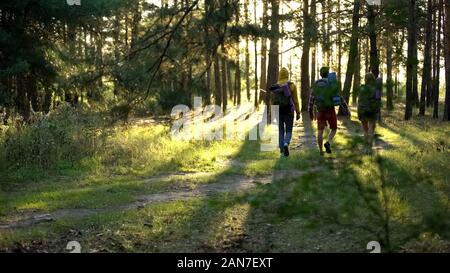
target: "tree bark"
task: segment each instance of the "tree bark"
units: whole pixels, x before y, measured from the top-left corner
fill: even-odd
[[[234,81],[235,79],[234,90],[234,95],[233,102],[234,100],[234,105],[240,105],[241,103],[241,77],[240,56],[240,37],[238,33],[235,38],[235,45],[236,49],[235,64],[236,65],[235,70],[235,76]],[[236,4],[235,17],[235,27],[239,26],[240,10],[240,6]]]
[[[387,80],[386,84],[387,88],[387,109],[392,111],[394,107],[393,102],[393,48],[391,39],[392,39],[390,27],[387,31],[386,52],[386,56],[387,76]]]
[[[214,60],[214,72],[215,92],[215,103],[217,106],[221,106],[222,104],[222,85],[221,81],[220,68],[219,54],[218,51],[215,55]]]
[[[267,86],[267,39],[264,37],[262,37],[261,42],[261,61],[260,66],[261,64],[260,83],[260,89],[265,90]],[[268,29],[268,0],[263,0],[263,17],[262,19],[263,23],[262,25],[263,29]],[[259,99],[259,103],[261,103],[264,99],[263,93],[261,91]]]
[[[270,45],[267,74],[267,85],[265,90],[267,90],[265,97],[265,105],[266,103],[269,118],[269,122],[271,119],[271,95],[269,91],[271,85],[277,82],[279,66],[279,61],[278,57],[279,53],[279,47],[278,43],[279,35],[279,0],[270,0],[271,4],[271,22]]]
[[[247,34],[245,37],[245,70],[246,90],[247,99],[250,103],[251,99],[251,93],[250,70],[250,61],[249,42],[249,38]],[[244,11],[245,23],[248,25],[250,23],[249,18],[249,9],[248,11],[249,4],[249,0],[245,0],[244,7]]]
[[[424,59],[422,79],[420,99],[420,104],[419,115],[424,117],[426,108],[427,101],[426,103],[427,98],[431,92],[431,61],[432,55],[431,57],[432,34],[432,26],[433,4],[433,0],[428,0],[427,7],[428,5],[427,12],[427,17],[425,31],[425,38]]]
[[[257,49],[258,42],[258,38],[255,34],[254,39],[254,57],[255,71],[254,76],[255,80],[255,84],[254,88],[255,88],[254,100],[254,104],[255,108],[258,108],[259,103],[258,98],[258,91],[259,87],[258,80],[258,47]],[[256,25],[258,24],[257,19],[257,15],[256,11],[257,7],[257,0],[254,0],[254,24]]]
[[[316,76],[317,50],[317,27],[316,23],[317,9],[316,4],[317,6],[317,1],[315,0],[311,0],[311,16],[314,28],[313,36],[311,38],[311,46],[312,50],[311,57],[312,57],[311,64],[311,77],[310,86],[313,86],[316,80]]]
[[[358,54],[355,62],[355,66],[354,79],[352,97],[352,104],[355,105],[356,105],[359,94],[359,92],[361,84],[361,63],[360,46],[358,49]]]
[[[309,14],[309,0],[303,0],[303,31],[304,41],[302,50],[301,65],[301,111],[308,111],[308,104],[310,89],[309,63],[310,45],[310,36],[311,20]]]
[[[408,31],[408,42],[407,65],[407,71],[406,94],[406,101],[405,116],[405,120],[411,120],[412,115],[414,100],[413,94],[414,90],[414,73],[416,72],[417,60],[414,52],[416,49],[416,0],[409,0],[409,4]],[[449,80],[450,78],[450,72],[449,74]]]
[[[342,71],[342,41],[341,22],[341,16],[337,16],[337,33],[338,31],[337,37],[337,41],[336,41],[338,49],[338,52],[337,56],[338,60],[337,78],[341,83]],[[341,14],[341,0],[338,0],[337,3],[337,14]]]
[[[221,62],[222,68],[221,66],[222,84],[222,108],[223,112],[226,112],[227,108],[228,96],[228,89],[227,82],[228,84],[227,73],[227,60],[226,55],[227,57],[226,51],[224,46],[222,44],[222,57]]]
[[[445,72],[446,84],[445,101],[444,116],[443,120],[448,121],[450,121],[450,1],[446,0],[448,1],[445,1],[445,30],[444,35],[445,43],[444,41],[445,63]]]
[[[375,76],[375,78],[378,78],[380,73],[379,66],[379,60],[377,44],[377,37],[375,21],[377,14],[376,16],[375,6],[370,4],[367,4],[368,13],[367,18],[368,16],[368,28],[370,43],[370,70]]]
[[[233,62],[232,60],[227,60],[227,72],[226,70],[227,76],[227,83],[228,97],[230,101],[233,101],[234,94],[233,89],[232,78],[231,73]]]
[[[434,85],[433,90],[434,96],[433,94],[434,105],[433,114],[433,118],[438,119],[439,115],[439,110],[440,76],[440,71],[441,51],[442,47],[441,42],[442,24],[443,14],[443,0],[439,0],[438,7],[437,24],[436,41],[435,47],[436,55],[436,62],[435,67],[436,71]]]
[[[359,55],[358,49],[359,35],[359,27],[361,2],[360,0],[354,0],[353,12],[352,21],[352,31],[350,43],[349,56],[347,64],[347,68],[345,80],[342,93],[345,100],[348,102],[350,97],[350,92],[352,84],[352,80],[354,75],[357,64],[358,55]],[[339,113],[342,113],[342,109],[340,109]]]

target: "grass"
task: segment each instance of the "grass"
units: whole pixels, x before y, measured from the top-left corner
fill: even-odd
[[[103,147],[92,156],[84,158],[74,167],[64,165],[44,179],[29,179],[33,174],[21,176],[14,172],[7,175],[8,181],[2,181],[0,205],[0,222],[11,220],[30,212],[51,212],[65,208],[105,208],[131,203],[138,195],[175,190],[195,189],[204,184],[213,184],[227,179],[268,176],[275,172],[299,171],[303,173],[302,177],[286,177],[244,192],[222,193],[207,197],[195,197],[188,200],[155,203],[138,210],[108,211],[84,217],[65,218],[22,229],[0,230],[0,250],[7,251],[24,248],[28,251],[42,251],[63,252],[68,241],[75,240],[80,241],[84,252],[329,252],[365,252],[367,242],[375,240],[381,242],[383,251],[404,252],[450,252],[450,174],[448,141],[450,132],[450,124],[419,117],[411,121],[401,121],[401,112],[383,113],[383,123],[378,127],[379,143],[383,148],[371,156],[362,153],[363,143],[357,122],[341,122],[332,156],[320,157],[315,149],[294,150],[290,158],[280,160],[277,152],[260,152],[258,142],[241,141],[193,142],[175,142],[169,138],[167,125],[118,126],[111,131]]]

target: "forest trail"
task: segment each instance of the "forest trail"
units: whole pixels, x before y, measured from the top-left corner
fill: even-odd
[[[23,216],[22,218],[10,223],[0,223],[0,229],[6,229],[25,228],[45,222],[49,222],[65,218],[79,218],[86,217],[100,213],[104,213],[118,211],[126,211],[136,209],[140,209],[152,203],[178,201],[185,200],[196,197],[208,197],[216,194],[232,192],[235,193],[243,192],[261,185],[265,185],[284,178],[295,178],[300,177],[307,172],[295,171],[275,171],[272,175],[264,176],[258,176],[250,177],[242,175],[230,175],[214,183],[203,185],[195,189],[188,188],[170,191],[137,196],[135,202],[126,205],[110,207],[98,209],[94,208],[90,209],[61,209],[50,213],[28,214]],[[180,173],[178,174],[168,174],[161,176],[157,176],[146,180],[147,184],[163,180],[173,180],[182,179],[187,174]]]
[[[107,213],[117,211],[127,211],[141,209],[150,204],[178,201],[201,197],[208,197],[223,193],[242,193],[251,189],[278,181],[285,178],[298,178],[308,173],[313,172],[320,171],[323,167],[317,166],[306,171],[292,170],[274,170],[271,175],[248,176],[239,174],[232,174],[217,178],[211,183],[204,184],[196,188],[182,187],[173,190],[165,191],[143,195],[136,195],[134,202],[118,206],[112,206],[104,208],[65,208],[46,213],[40,212],[25,213],[17,218],[13,221],[6,223],[0,223],[0,229],[15,229],[26,228],[37,225],[41,223],[50,222],[62,219],[70,219],[87,217],[101,213]],[[291,146],[292,151],[299,151],[305,149],[317,149],[316,138],[312,123],[308,115],[303,112],[302,119],[296,122],[294,126],[294,135]],[[214,175],[214,172],[192,173],[177,172],[159,175],[145,179],[145,183],[150,184],[162,181],[179,181],[192,174],[205,176]],[[340,126],[340,134],[348,134],[352,137],[359,133],[355,124],[350,126],[346,120],[346,126]],[[389,144],[380,139],[377,139],[374,149],[379,150],[388,148]],[[237,160],[234,160],[228,163],[235,166],[241,166],[245,164]],[[143,121],[133,121],[140,124],[155,123]]]

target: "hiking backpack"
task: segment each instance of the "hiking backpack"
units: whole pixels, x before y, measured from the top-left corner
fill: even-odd
[[[316,81],[313,87],[312,91],[314,96],[316,100],[316,106],[319,111],[331,108],[338,106],[342,104],[342,99],[339,93],[339,89],[338,85],[337,80],[332,80],[332,78],[328,79],[324,78]]]
[[[381,93],[378,88],[368,85],[362,85],[360,91],[358,101],[358,113],[377,113],[379,110],[381,103]]]
[[[294,111],[294,104],[291,92],[291,82],[287,82],[289,83],[281,84],[277,84],[273,85],[270,89],[272,92],[274,96],[273,97],[273,104],[279,106],[280,113],[293,113]]]

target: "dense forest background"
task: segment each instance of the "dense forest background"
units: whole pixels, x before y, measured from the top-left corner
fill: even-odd
[[[68,252],[68,241],[78,241],[85,252],[367,252],[368,242],[379,241],[382,252],[450,252],[450,49],[450,0],[393,0],[371,5],[378,1],[341,0],[81,0],[79,5],[67,5],[78,1],[54,0],[2,0],[0,4],[0,252]],[[228,130],[233,139],[180,141],[172,137],[172,124],[178,121],[169,115],[174,106],[181,104],[191,107],[195,97],[201,96],[204,105],[216,104],[225,113],[240,105],[244,108],[258,108],[257,117],[272,103],[266,89],[278,80],[278,70],[288,68],[301,98],[302,119],[295,123],[290,158],[280,158],[279,150],[261,152],[264,140],[245,139],[251,128]],[[317,126],[306,112],[310,90],[322,66],[329,66],[341,80],[341,91],[352,109],[352,118],[339,118],[337,135],[333,142],[333,154],[320,155],[317,146]],[[366,72],[372,72],[384,81],[382,108],[372,149],[368,150],[356,112],[358,93]],[[259,122],[250,115],[242,115],[252,129]],[[224,120],[205,117],[207,125],[219,124]]]
[[[111,111],[114,116],[126,117],[131,113],[165,113],[178,103],[190,104],[194,95],[203,96],[205,104],[213,102],[224,107],[249,102],[257,106],[263,102],[270,105],[270,97],[263,91],[277,79],[277,72],[281,66],[289,67],[292,80],[299,83],[301,91],[302,109],[305,110],[311,84],[316,80],[321,66],[328,66],[337,72],[343,84],[343,95],[351,102],[355,103],[362,76],[369,71],[383,78],[385,85],[386,108],[405,107],[405,120],[418,115],[431,115],[435,118],[449,120],[450,88],[450,35],[449,4],[442,0],[416,0],[382,1],[381,5],[372,5],[365,1],[327,0],[286,1],[272,0],[184,0],[167,1],[115,0],[82,1],[81,5],[69,5],[63,0],[42,1],[24,0],[20,1],[3,1],[0,5],[0,107],[3,121],[6,125],[9,119],[19,117],[28,122],[34,112],[46,113],[63,102],[87,107],[94,110]]]

